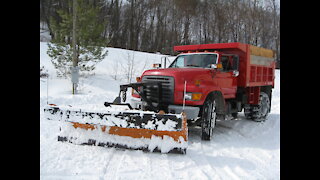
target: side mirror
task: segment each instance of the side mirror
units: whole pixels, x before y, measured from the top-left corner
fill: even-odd
[[[210,68],[218,69],[222,69],[222,64],[210,64],[210,66],[209,64]]]
[[[212,68],[216,69],[217,67],[217,65],[215,64],[210,64],[209,67]]]
[[[232,76],[237,77],[239,75],[239,71],[237,70],[233,70]]]
[[[162,68],[167,68],[167,61],[170,63],[168,56],[162,56],[161,59],[161,65],[163,61],[164,63],[164,67]]]

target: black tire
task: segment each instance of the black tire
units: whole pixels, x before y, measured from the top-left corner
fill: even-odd
[[[233,113],[231,114],[234,120],[235,119],[238,117],[238,112]]]
[[[216,103],[215,99],[211,96],[207,98],[202,108],[201,125],[201,130],[202,128],[201,135],[201,139],[204,140],[211,140],[213,135],[213,130],[216,124],[217,115],[216,112]]]
[[[257,122],[265,121],[266,120],[268,115],[270,111],[271,106],[270,105],[270,99],[268,95],[269,94],[263,93],[265,92],[260,92],[260,96],[259,103],[258,105],[249,105],[245,106],[244,111],[245,117],[248,119],[250,119]]]

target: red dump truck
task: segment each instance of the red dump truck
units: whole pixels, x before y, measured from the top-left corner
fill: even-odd
[[[141,77],[137,77],[137,81],[143,83],[156,83],[156,86],[149,86],[139,87],[139,94],[134,89],[132,92],[132,105],[136,108],[145,110],[162,111],[175,114],[185,112],[188,120],[188,124],[196,124],[202,127],[201,136],[202,140],[210,140],[217,119],[223,120],[237,117],[237,113],[243,110],[246,118],[258,121],[264,121],[270,111],[271,103],[272,90],[274,86],[275,70],[274,51],[242,43],[219,43],[217,44],[210,44],[190,45],[174,46],[174,50],[180,53],[170,65],[166,68],[160,68],[144,71]]]

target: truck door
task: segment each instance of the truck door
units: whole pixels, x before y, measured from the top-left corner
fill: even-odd
[[[236,93],[237,89],[237,85],[238,67],[239,58],[235,55],[221,55],[218,62],[222,64],[222,69],[220,69],[217,73],[215,77],[219,86],[220,87],[225,98],[235,98]]]

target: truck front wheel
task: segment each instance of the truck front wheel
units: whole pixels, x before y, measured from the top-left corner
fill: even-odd
[[[258,122],[266,120],[266,118],[270,111],[270,99],[267,93],[263,92],[260,92],[260,100],[258,105],[249,105],[245,106],[244,111],[245,117],[248,119],[250,119]]]
[[[206,100],[202,108],[201,125],[202,132],[201,135],[201,139],[204,140],[211,140],[212,138],[213,130],[215,126],[216,122],[217,115],[216,112],[216,103],[215,99],[211,96],[209,96]]]

